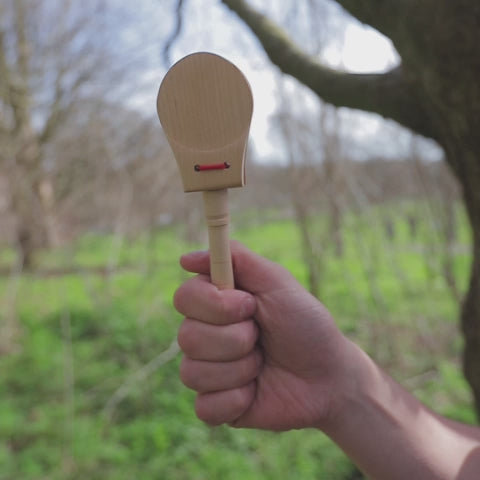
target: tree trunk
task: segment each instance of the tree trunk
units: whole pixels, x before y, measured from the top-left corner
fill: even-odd
[[[307,270],[308,278],[308,289],[311,294],[318,298],[320,297],[321,279],[321,264],[320,256],[315,253],[316,250],[315,245],[311,231],[311,222],[306,211],[306,206],[299,198],[298,193],[292,193],[295,216],[295,221],[299,230],[304,264]]]
[[[17,256],[19,264],[22,266],[22,269],[31,270],[33,266],[34,255],[34,251],[33,234],[30,228],[29,229],[25,222],[21,221],[16,233],[17,241]]]
[[[480,222],[476,226],[477,231],[474,235],[474,244],[473,248],[474,252],[468,292],[463,303],[461,317],[461,323],[465,341],[463,357],[463,368],[465,376],[472,389],[477,416],[480,421]]]
[[[53,183],[50,177],[44,176],[39,182],[36,188],[38,192],[38,197],[41,205],[43,217],[43,221],[46,238],[46,246],[49,248],[55,248],[60,246],[62,242],[61,234],[58,221],[54,189]]]
[[[337,109],[327,108],[326,104],[321,106],[320,126],[319,124],[323,146],[323,150],[324,156],[323,160],[325,187],[328,213],[329,219],[329,229],[331,242],[334,246],[335,255],[340,258],[343,254],[343,234],[342,229],[343,211],[342,204],[345,187],[345,183],[343,177],[344,173],[341,165],[342,161],[340,149],[338,132],[340,129],[340,120]],[[334,127],[332,132],[327,127],[327,116],[330,115]]]
[[[444,247],[443,274],[447,285],[451,292],[454,299],[459,303],[462,301],[462,294],[458,286],[454,268],[455,262],[455,250],[457,237],[456,206],[455,197],[447,192],[447,194],[444,200],[444,205],[445,215],[442,223]]]
[[[17,255],[17,262],[21,269],[30,270],[34,265],[34,258],[37,247],[43,242],[42,215],[39,199],[36,193],[31,176],[28,173],[28,169],[17,161],[11,174],[10,180],[13,186],[10,198],[10,209],[15,217],[15,229],[14,236]]]
[[[463,302],[461,313],[461,325],[464,338],[463,367],[464,373],[467,380],[471,387],[478,420],[480,421],[480,202],[474,206],[469,204],[468,196],[466,197],[467,209],[473,232],[473,239],[472,260],[469,285],[468,290]],[[478,201],[480,194],[480,176],[475,180],[479,183],[476,196]]]
[[[464,338],[463,371],[472,391],[477,418],[480,422],[480,142],[478,138],[479,119],[478,114],[478,102],[473,101],[472,95],[480,95],[480,88],[476,77],[468,69],[463,77],[459,77],[458,91],[449,105],[442,104],[441,116],[446,126],[446,130],[443,143],[446,154],[446,159],[460,183],[465,207],[472,231],[472,255],[469,285],[461,307],[460,323]],[[444,84],[444,92],[449,85]]]

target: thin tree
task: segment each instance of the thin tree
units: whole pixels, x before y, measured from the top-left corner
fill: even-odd
[[[477,52],[480,41],[480,4],[475,0],[406,0],[401,2],[390,0],[336,0],[346,11],[361,22],[369,25],[391,39],[401,58],[401,64],[382,74],[352,74],[328,68],[306,53],[289,38],[288,34],[265,15],[258,12],[243,0],[221,0],[225,5],[235,12],[246,24],[261,43],[272,62],[284,72],[291,75],[310,88],[325,101],[332,104],[373,112],[394,120],[417,133],[434,140],[444,149],[446,161],[460,183],[467,213],[473,232],[473,256],[469,286],[461,310],[461,324],[465,340],[464,359],[463,363],[465,375],[472,388],[477,413],[480,418],[480,137],[478,133],[480,125],[480,57]]]
[[[40,245],[51,245],[57,242],[57,199],[48,156],[48,148],[58,132],[86,97],[109,95],[121,81],[123,73],[110,50],[105,22],[106,14],[102,0],[94,0],[80,4],[76,2],[49,2],[45,0],[7,0],[0,5],[0,166],[9,177],[10,209],[15,218],[15,237],[20,264],[25,268],[31,268],[35,249]]]

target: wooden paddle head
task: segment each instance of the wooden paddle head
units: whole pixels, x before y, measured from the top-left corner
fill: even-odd
[[[251,90],[247,81],[239,69],[230,62],[215,54],[201,52],[188,55],[171,67],[160,85],[157,102],[157,108],[160,121],[175,156],[186,192],[224,189],[231,187],[239,187],[245,185],[244,160],[253,108],[253,100]]]

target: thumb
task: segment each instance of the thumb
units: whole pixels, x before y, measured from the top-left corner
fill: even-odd
[[[235,287],[249,292],[253,294],[260,294],[275,289],[281,288],[292,281],[291,274],[285,269],[279,265],[251,251],[241,243],[237,241],[231,241],[231,249],[235,283]],[[190,272],[208,275],[210,273],[209,256],[208,251],[197,251],[183,255],[180,259],[180,263],[183,268]]]

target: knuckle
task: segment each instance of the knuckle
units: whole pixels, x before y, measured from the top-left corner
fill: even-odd
[[[219,290],[215,289],[211,289],[208,294],[208,304],[213,307],[212,312],[216,312],[218,319],[216,323],[224,324],[229,322],[229,307],[225,297]]]
[[[198,418],[205,423],[211,426],[218,426],[228,421],[232,415],[232,404],[229,399],[236,397],[232,395],[233,391],[229,392],[227,397],[229,401],[225,403],[225,399],[220,400],[211,398],[211,394],[198,394],[195,404],[195,413]],[[238,410],[238,407],[233,406],[233,411]]]
[[[222,296],[217,300],[216,306],[216,310],[219,318],[219,323],[226,325],[237,323],[241,320],[239,313],[239,309],[236,301],[229,296]]]
[[[256,377],[258,369],[257,366],[256,354],[252,352],[244,361],[242,367],[241,377],[243,382],[247,382],[251,380]]]
[[[191,389],[196,390],[196,376],[194,373],[192,364],[191,360],[187,357],[183,357],[180,366],[179,372],[180,378],[183,384],[187,387]]]
[[[239,336],[239,347],[242,354],[248,354],[254,347],[257,340],[257,334],[258,330],[253,320],[250,320],[242,322],[241,327],[241,333]]]
[[[236,323],[244,321],[245,317],[243,304],[245,300],[245,295],[238,295],[238,292],[232,292],[228,297],[228,301],[225,302],[225,315],[229,320],[230,323]]]
[[[181,325],[178,332],[177,337],[177,341],[182,351],[186,354],[191,354],[195,353],[196,345],[196,337],[193,332],[189,321],[186,319]]]
[[[186,301],[186,291],[185,291],[187,287],[186,284],[182,284],[175,292],[173,298],[173,304],[176,310],[180,313],[184,314],[184,308]]]
[[[203,395],[198,395],[195,404],[195,413],[197,417],[202,421],[208,424],[212,425],[214,424],[211,413],[211,409],[209,408],[208,403]]]
[[[231,400],[231,405],[232,411],[241,412],[247,408],[250,401],[250,389],[247,385],[246,387],[238,388],[232,391]]]

